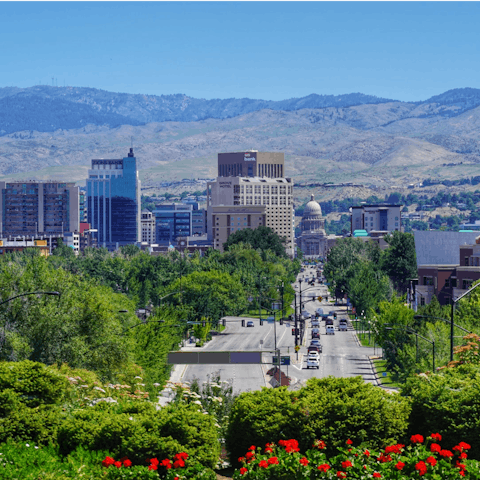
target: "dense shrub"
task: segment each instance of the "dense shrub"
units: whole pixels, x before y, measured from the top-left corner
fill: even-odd
[[[4,361],[0,362],[0,391],[7,389],[11,389],[19,395],[21,402],[30,407],[34,407],[44,404],[55,404],[60,402],[63,397],[68,386],[68,381],[64,376],[47,367],[43,364],[26,360],[19,362],[8,362]]]
[[[78,410],[59,427],[58,442],[61,447],[61,453],[65,455],[80,446],[93,450],[108,450],[111,454],[120,458],[126,456],[135,463],[144,465],[146,459],[154,457],[169,457],[181,451],[185,451],[198,462],[207,467],[214,467],[218,460],[220,449],[214,419],[200,411],[197,405],[177,405],[163,408],[157,411],[148,407],[140,409],[141,413],[136,413],[134,408],[123,407],[124,413],[118,413],[118,407],[99,404],[89,410]]]
[[[440,433],[443,437],[446,447],[451,448],[460,441],[466,439],[471,445],[471,457],[480,459],[480,374],[477,366],[469,365],[462,365],[455,368],[447,368],[434,375],[428,375],[422,374],[409,378],[402,390],[402,395],[411,396],[412,408],[409,420],[410,431],[432,431]]]
[[[349,438],[357,445],[367,442],[371,448],[380,448],[395,439],[402,438],[407,433],[410,408],[409,401],[395,393],[389,393],[364,381],[361,377],[341,378],[328,377],[328,378],[313,378],[308,381],[306,387],[299,392],[299,400],[303,400],[306,405],[305,418],[303,425],[302,437],[309,439],[311,445],[315,439],[323,439],[329,447],[327,452],[336,453],[337,448],[344,445],[345,438]]]
[[[350,438],[358,444],[368,441],[369,445],[380,447],[395,438],[400,438],[405,435],[408,427],[407,420],[410,410],[409,401],[395,394],[391,394],[364,382],[360,377],[350,378],[337,378],[329,377],[322,379],[312,378],[307,382],[307,386],[295,392],[290,392],[283,388],[258,391],[241,394],[236,400],[231,413],[226,442],[232,463],[236,464],[236,460],[243,455],[250,445],[264,445],[269,442],[292,438],[298,439],[301,449],[309,449],[316,438],[324,440],[329,447],[329,453],[336,454],[336,449],[344,444],[345,438]]]

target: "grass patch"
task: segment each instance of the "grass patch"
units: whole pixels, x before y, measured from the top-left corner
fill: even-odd
[[[386,360],[380,359],[374,359],[373,362],[378,375],[379,380],[382,385],[387,387],[396,388],[401,388],[401,384],[395,382],[391,373],[386,367]]]
[[[259,311],[250,310],[246,312],[239,316],[249,318],[259,318]],[[272,312],[264,309],[262,309],[260,313],[262,318],[262,319],[266,319],[268,317],[272,317],[274,316]],[[285,317],[287,317],[294,314],[294,310],[295,309],[290,306],[286,306],[285,311]],[[275,315],[276,319],[279,320],[282,314],[282,310],[278,310]]]

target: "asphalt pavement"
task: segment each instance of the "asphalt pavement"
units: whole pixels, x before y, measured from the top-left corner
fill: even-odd
[[[362,376],[366,382],[379,384],[370,357],[381,354],[381,350],[361,346],[355,331],[348,320],[348,331],[338,331],[338,322],[340,318],[347,318],[346,306],[335,306],[329,300],[327,286],[316,283],[313,287],[307,282],[317,275],[314,268],[308,268],[298,277],[294,287],[297,293],[297,306],[301,312],[301,303],[309,314],[314,314],[317,308],[322,308],[327,313],[335,311],[338,317],[334,321],[335,335],[326,335],[325,322],[320,321],[320,339],[323,348],[320,357],[320,369],[306,369],[307,348],[311,338],[311,320],[306,321],[306,332],[298,356],[294,350],[294,337],[291,332],[294,326],[293,322],[276,323],[276,345],[282,356],[289,356],[291,363],[288,367],[282,365],[281,370],[292,379],[292,388],[300,388],[310,377],[343,377]],[[262,365],[255,364],[241,365],[175,365],[170,380],[174,382],[190,382],[196,377],[200,383],[207,381],[209,376],[219,373],[222,380],[232,381],[234,393],[254,390],[272,386],[271,377],[266,375],[272,364],[275,346],[274,323],[265,321],[260,327],[259,320],[243,317],[226,317],[226,329],[201,348],[190,346],[183,347],[182,351],[262,351]],[[242,318],[247,322],[253,320],[254,327],[241,327]],[[300,285],[298,279],[302,279],[302,302],[300,303]],[[322,296],[322,302],[318,301],[318,296]]]

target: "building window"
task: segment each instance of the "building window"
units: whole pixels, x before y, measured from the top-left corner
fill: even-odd
[[[434,282],[433,281],[433,277],[428,276],[424,276],[423,279],[423,285],[428,286],[433,286]]]
[[[463,289],[469,289],[471,286],[473,282],[473,280],[469,279],[463,279]]]
[[[465,266],[468,266],[469,264],[469,258],[467,255],[464,259],[465,261]]]
[[[425,304],[425,298],[422,296],[421,295],[420,304],[422,306],[426,305]]]

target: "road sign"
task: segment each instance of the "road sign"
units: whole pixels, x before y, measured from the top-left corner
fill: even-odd
[[[320,302],[322,302],[323,298],[320,296],[316,299]]]
[[[290,356],[281,356],[280,359],[280,365],[290,365]],[[278,356],[274,356],[272,362],[274,365],[278,365]]]

